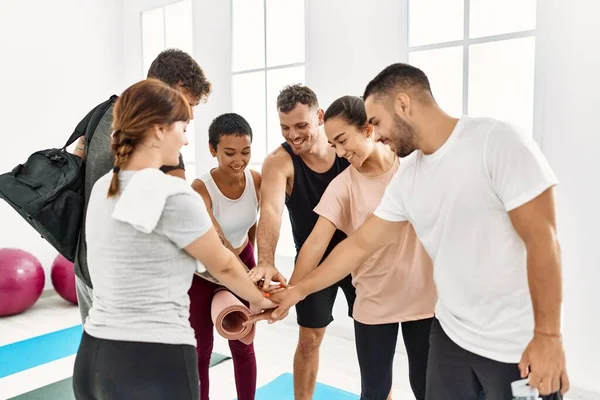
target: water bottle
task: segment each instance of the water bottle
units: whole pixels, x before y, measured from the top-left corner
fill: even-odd
[[[513,396],[513,400],[535,400],[539,398],[539,393],[537,389],[530,387],[528,383],[528,378],[520,380],[511,383],[512,394]]]

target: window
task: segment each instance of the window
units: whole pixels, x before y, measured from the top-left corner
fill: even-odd
[[[192,42],[193,38],[192,29],[192,11],[191,0],[185,0],[173,3],[166,6],[157,8],[142,12],[142,39],[143,61],[143,75],[145,76],[152,62],[160,52],[168,48],[177,48],[191,54],[193,53]]]
[[[305,0],[232,0],[232,101],[233,111],[247,119],[253,130],[252,156],[250,166],[259,171],[266,155],[275,149],[283,141],[276,107],[276,98],[282,88],[287,85],[297,83],[305,84]],[[281,255],[294,257],[296,253],[287,210],[284,209],[280,236],[276,252]]]
[[[280,90],[286,85],[296,83],[305,83],[305,0],[232,0],[232,101],[233,111],[247,119],[253,130],[252,165],[260,166],[265,156],[283,142],[276,109],[276,98]]]
[[[170,48],[176,48],[193,55],[192,9],[191,0],[183,0],[161,7],[142,12],[141,16],[142,24],[142,45],[143,67],[142,76],[146,77],[149,68],[153,60],[164,50]],[[181,152],[186,166],[186,178],[191,181],[196,177],[195,160],[195,129],[193,119],[188,126],[187,131],[188,145],[182,148]]]
[[[515,124],[532,134],[533,126],[536,0],[416,0],[409,0],[409,63],[422,69],[429,77],[433,94],[441,107],[451,114],[457,116],[464,114],[498,118]]]

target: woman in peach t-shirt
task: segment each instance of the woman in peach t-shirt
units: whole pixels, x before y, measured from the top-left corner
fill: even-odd
[[[437,298],[432,275],[433,270],[432,263],[418,239],[412,226],[407,223],[403,235],[391,235],[389,243],[352,273],[357,296],[353,310],[356,345],[361,374],[362,388],[361,398],[376,399],[386,399],[390,393],[392,382],[392,368],[399,327],[401,325],[409,362],[409,376],[412,389],[417,399],[425,399],[425,389],[430,327]],[[352,165],[331,182],[314,211],[320,216],[316,225],[300,251],[289,285],[294,285],[316,268],[322,259],[326,246],[337,228],[350,236],[371,215],[382,199],[386,186],[399,167],[400,161],[388,147],[373,140],[373,127],[367,123],[367,118],[362,99],[351,96],[345,96],[332,103],[325,113],[325,130],[329,141],[336,149],[338,156],[347,158]]]

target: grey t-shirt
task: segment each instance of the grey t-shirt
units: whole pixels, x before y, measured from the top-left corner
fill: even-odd
[[[118,197],[106,198],[112,175],[112,171],[98,180],[94,186],[90,197],[87,215],[87,257],[90,275],[94,283],[93,305],[84,326],[87,333],[98,338],[113,340],[196,345],[195,336],[189,322],[189,290],[198,262],[182,249],[206,233],[212,226],[212,221],[200,196],[186,193],[169,196],[156,228],[150,233],[142,233],[129,224],[111,218]],[[135,171],[123,171],[119,173],[121,190],[124,190]]]
[[[113,116],[113,106],[110,106],[99,122],[88,146],[85,164],[84,195],[85,207],[87,206],[93,186],[98,179],[113,169],[114,161],[114,157],[111,150],[111,140]],[[87,249],[85,223],[85,218],[83,219],[74,267],[76,275],[85,282],[88,287],[93,288],[92,283],[89,275],[87,261]],[[160,169],[164,172],[179,168],[185,169],[182,156],[180,155],[179,165],[172,167],[164,167]]]

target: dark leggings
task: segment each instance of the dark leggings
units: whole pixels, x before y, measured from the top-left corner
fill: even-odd
[[[511,382],[521,380],[518,364],[503,363],[483,357],[465,350],[453,342],[445,333],[439,321],[435,319],[432,325],[430,340],[431,344],[429,357],[430,363],[427,379],[427,400],[452,400],[456,399],[467,400],[499,400],[512,399]],[[559,392],[542,398],[546,400],[558,400],[563,399]]]
[[[73,377],[73,387],[75,398],[79,400],[155,400],[170,399],[195,400],[199,399],[197,380],[196,354],[193,346],[108,340],[95,338],[84,332],[75,361]]]
[[[393,362],[399,327],[400,323],[395,323],[376,325],[368,325],[355,321],[355,339],[361,375],[361,400],[383,400],[387,399],[392,387],[392,380]],[[412,390],[417,400],[425,400],[426,379],[429,347],[429,336],[432,318],[402,323],[402,333],[407,353],[409,365],[409,379]]]
[[[197,343],[197,354],[200,390],[200,400],[209,400],[209,364],[213,348],[214,328],[211,316],[211,305],[214,292],[219,286],[195,275],[189,292],[190,302],[190,323],[195,332]],[[239,400],[254,400],[256,387],[256,376],[257,372],[255,354],[253,344],[246,345],[238,340],[229,341],[229,345],[232,355],[237,394]],[[249,243],[239,255],[240,259],[251,269],[255,266],[253,245]],[[247,301],[242,303],[248,305]]]

